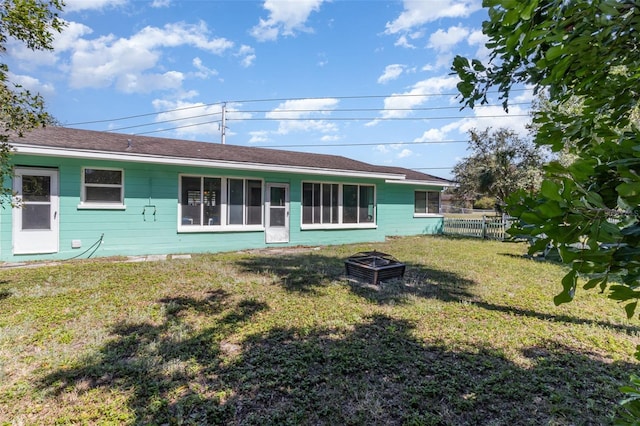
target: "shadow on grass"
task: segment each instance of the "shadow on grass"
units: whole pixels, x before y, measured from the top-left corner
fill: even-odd
[[[236,263],[247,272],[269,274],[273,274],[278,283],[288,290],[304,293],[313,293],[317,287],[323,286],[335,281],[348,280],[354,293],[373,302],[382,304],[389,303],[402,303],[410,295],[447,301],[469,301],[474,300],[474,296],[469,290],[475,283],[450,272],[426,268],[421,265],[407,263],[405,277],[401,279],[390,280],[379,285],[375,286],[349,279],[345,275],[344,259],[316,254],[303,254],[299,255],[259,256],[249,257]]]
[[[273,328],[234,344],[227,340],[236,329],[264,307],[250,301],[233,304],[221,293],[204,300],[184,298],[165,300],[165,319],[159,325],[119,323],[114,328],[115,338],[96,353],[74,367],[57,371],[45,377],[41,384],[47,398],[53,393],[57,404],[75,405],[75,411],[66,412],[64,420],[69,423],[94,421],[145,424],[279,425],[284,424],[340,425],[373,425],[428,424],[432,425],[495,424],[606,424],[619,396],[616,389],[626,378],[630,365],[623,363],[605,363],[595,357],[549,343],[543,347],[528,348],[523,354],[532,364],[526,368],[515,365],[500,353],[487,347],[478,347],[463,351],[450,350],[439,344],[426,345],[413,337],[413,323],[380,315],[365,318],[352,329],[314,328]],[[124,411],[102,410],[110,402],[100,400],[98,408],[83,403],[83,397],[95,402],[96,396],[124,398],[129,418]],[[190,330],[186,316],[193,315],[211,324],[207,329]]]
[[[612,323],[604,321],[579,318],[567,315],[558,315],[538,312],[531,310],[502,305],[498,305],[481,301],[474,301],[470,303],[486,310],[501,312],[519,316],[534,318],[546,321],[562,322],[568,324],[579,324],[594,325],[619,331],[631,335],[635,335],[640,333],[640,327],[636,326]]]
[[[10,297],[13,294],[8,290],[0,290],[0,300],[6,299]]]
[[[466,302],[484,309],[550,321],[578,324],[596,325],[620,331],[630,335],[640,332],[640,327],[574,317],[567,315],[559,315],[544,313],[503,305],[499,305],[485,302],[473,293],[473,287],[478,284],[451,272],[426,268],[422,265],[407,263],[404,278],[385,281],[376,286],[348,279],[345,275],[344,259],[314,254],[302,254],[300,255],[268,256],[257,256],[244,259],[237,264],[246,271],[256,273],[268,273],[274,275],[282,286],[290,291],[310,293],[316,288],[336,281],[347,280],[353,292],[371,302],[381,304],[401,304],[408,301],[408,296],[441,300],[447,302]]]

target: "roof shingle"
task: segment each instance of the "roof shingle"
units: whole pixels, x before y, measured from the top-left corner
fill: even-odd
[[[10,143],[20,146],[29,146],[109,153],[148,155],[168,158],[209,160],[250,164],[316,168],[340,171],[354,171],[381,174],[395,174],[405,175],[408,180],[439,182],[447,186],[451,181],[412,170],[395,167],[378,166],[341,156],[233,145],[143,136],[136,136],[106,132],[50,126],[25,133],[23,138],[13,137]]]

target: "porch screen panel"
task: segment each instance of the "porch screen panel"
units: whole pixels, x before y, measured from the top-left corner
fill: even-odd
[[[343,223],[357,223],[358,215],[358,185],[343,185]]]
[[[302,200],[302,224],[309,224],[313,223],[313,184],[309,183],[303,183]]]
[[[424,191],[415,191],[414,213],[418,214],[422,214],[427,212],[427,193]]]
[[[322,206],[321,205],[321,183],[303,183],[303,224],[317,224],[321,223]]]
[[[222,187],[221,178],[204,178],[204,225],[211,226],[221,225],[221,185]]]
[[[361,223],[374,222],[374,186],[359,186],[359,222]]]
[[[338,223],[338,184],[322,184],[322,223]]]
[[[240,179],[229,179],[228,184],[228,213],[229,211],[228,220],[228,224],[233,224],[242,225],[244,222],[244,214],[243,216],[244,208],[244,181]]]
[[[440,192],[431,191],[427,193],[428,197],[428,213],[436,214],[440,213]]]
[[[247,201],[247,225],[258,225],[262,224],[262,182],[258,180],[247,180],[247,193],[246,197]]]
[[[191,177],[183,176],[181,184],[181,221],[182,225],[201,225],[201,216],[202,194],[201,187],[202,181],[200,177]]]

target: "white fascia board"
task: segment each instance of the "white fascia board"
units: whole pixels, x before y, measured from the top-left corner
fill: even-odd
[[[91,151],[44,147],[11,143],[16,153],[55,157],[78,158],[96,160],[107,160],[185,166],[232,169],[237,170],[244,170],[295,173],[317,175],[354,177],[362,178],[395,179],[404,179],[404,174],[380,173],[374,173],[363,171],[341,170],[298,166],[278,165],[255,163],[246,163],[217,160],[169,157],[141,154],[134,154],[127,152],[118,153],[102,151]]]
[[[397,184],[402,184],[418,186],[428,186],[451,187],[456,185],[453,183],[444,183],[440,181],[433,181],[411,180],[395,180],[387,179],[384,183]]]

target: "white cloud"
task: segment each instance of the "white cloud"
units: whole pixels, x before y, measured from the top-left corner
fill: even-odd
[[[508,115],[500,106],[479,106],[472,110],[466,110],[473,113],[473,117],[459,119],[438,129],[433,129],[424,133],[422,137],[414,141],[425,141],[436,140],[431,138],[441,137],[444,141],[450,133],[456,132],[463,137],[467,137],[469,130],[474,129],[482,130],[490,127],[495,129],[500,128],[507,128],[512,130],[522,137],[528,136],[529,132],[527,126],[531,121],[529,114],[529,110],[518,105],[510,107]]]
[[[458,129],[460,125],[456,122],[444,125],[440,128],[433,128],[426,131],[419,138],[415,138],[413,142],[439,142],[446,141],[449,137],[449,133]]]
[[[445,31],[439,29],[429,37],[429,43],[428,47],[435,49],[442,52],[449,51],[454,46],[466,38],[469,34],[469,30],[459,25],[460,26],[451,27]]]
[[[269,134],[269,132],[265,131],[251,131],[250,133],[249,131],[250,138],[248,142],[250,144],[254,144],[268,142],[270,141]]]
[[[312,99],[306,99],[290,100],[280,104],[278,107],[265,114],[265,117],[274,120],[280,120],[277,133],[282,135],[294,132],[299,132],[318,131],[324,133],[329,133],[337,131],[337,126],[334,124],[321,119],[322,115],[329,115],[338,103],[338,99],[328,98],[314,98]],[[320,115],[320,119],[313,118]]]
[[[151,6],[151,7],[155,8],[159,8],[168,7],[171,5],[171,0],[153,0]]]
[[[141,84],[140,80],[150,75],[160,84],[159,89],[175,88],[177,71],[166,72],[162,74],[149,72],[158,66],[164,48],[192,46],[211,53],[220,54],[233,47],[233,43],[223,38],[208,38],[206,24],[190,25],[181,23],[177,24],[167,24],[163,28],[147,27],[129,38],[120,38],[110,35],[91,40],[77,39],[74,44],[74,50],[71,56],[70,86],[75,88],[94,87],[108,87],[112,85],[119,89],[130,92],[138,88],[143,91],[147,91],[147,84]]]
[[[60,54],[73,49],[81,38],[86,35],[91,34],[92,29],[85,25],[74,22],[66,22],[66,26],[61,33],[54,33],[54,38],[52,42],[53,50],[33,50],[28,48],[24,43],[16,41],[15,39],[9,38],[6,48],[8,56],[14,59],[20,69],[27,70],[32,70],[40,66],[53,66],[57,64]]]
[[[285,36],[293,36],[297,32],[308,32],[313,31],[305,25],[310,14],[315,11],[318,11],[325,0],[301,0],[293,1],[265,0],[263,6],[269,13],[268,19],[260,19],[258,24],[251,29],[251,35],[260,41],[267,41],[276,40],[280,35]]]
[[[415,45],[411,44],[408,40],[406,35],[403,35],[398,38],[394,44],[394,45],[398,47],[402,47],[411,49],[415,49],[416,47]]]
[[[162,128],[169,129],[174,129],[175,133],[180,137],[194,137],[198,135],[205,135],[210,141],[216,141],[220,136],[220,127],[222,116],[222,104],[206,104],[199,102],[190,102],[183,100],[169,100],[157,99],[152,102],[153,107],[159,112],[155,120]],[[248,113],[240,112],[237,104],[226,104],[225,109],[227,118],[231,118],[235,121],[246,119],[252,116]],[[229,130],[226,135],[232,134]]]
[[[440,97],[438,95],[455,88],[458,82],[458,78],[453,76],[443,76],[439,77],[435,77],[424,80],[417,83],[407,92],[394,94],[384,99],[384,109],[381,113],[381,119],[396,118],[403,118],[408,116],[412,113],[412,109],[426,103],[431,99]],[[368,126],[376,125],[380,120],[375,120],[366,124]]]
[[[475,58],[485,61],[488,60],[489,56],[491,52],[485,45],[489,39],[482,31],[478,30],[472,32],[469,37],[467,41],[470,46],[478,46],[477,50],[475,54]]]
[[[104,9],[110,7],[115,7],[120,6],[126,4],[129,0],[65,0],[64,12],[75,12],[85,10],[97,10]]]
[[[181,86],[185,76],[182,73],[174,71],[170,71],[163,74],[137,74],[131,73],[120,76],[115,87],[120,91],[126,93],[148,93],[159,90],[179,89]]]
[[[203,79],[207,79],[208,77],[218,75],[218,73],[215,69],[209,68],[204,65],[199,57],[195,57],[192,61],[193,66],[197,70],[194,74],[195,76]]]
[[[403,158],[410,157],[413,153],[414,152],[409,149],[407,149],[405,148],[397,154],[397,158]]]
[[[430,22],[443,18],[465,17],[482,7],[480,0],[431,0],[427,1],[421,0],[403,0],[404,10],[394,21],[387,23],[385,33],[390,34],[396,34],[406,32]]]
[[[383,74],[378,79],[378,83],[383,84],[396,79],[404,72],[405,66],[400,64],[392,64],[386,66]]]
[[[253,48],[247,45],[242,45],[238,51],[235,55],[236,56],[241,58],[240,63],[244,68],[250,67],[254,62],[256,58],[255,51]]]
[[[28,90],[32,93],[37,93],[45,97],[50,96],[55,92],[54,86],[48,83],[44,83],[37,79],[31,76],[15,74],[10,72],[7,74],[9,81],[20,86],[24,89]]]

